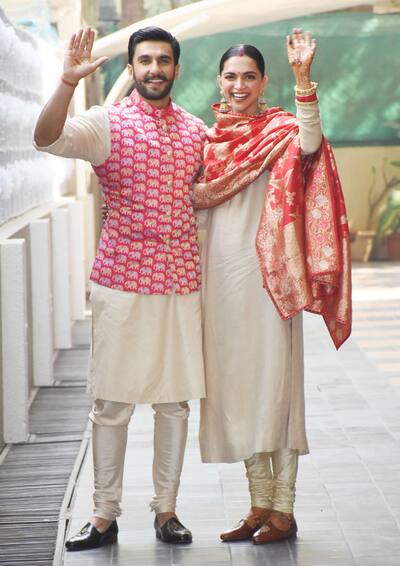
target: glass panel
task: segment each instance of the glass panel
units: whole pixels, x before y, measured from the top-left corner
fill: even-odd
[[[318,42],[318,51],[313,67],[313,79],[319,81],[319,95],[322,111],[324,132],[334,145],[379,145],[400,144],[400,14],[347,13],[339,12],[322,14],[278,22],[190,40],[182,42],[181,78],[175,86],[174,97],[177,103],[204,119],[208,125],[214,121],[210,107],[212,103],[219,100],[219,90],[216,83],[219,59],[223,52],[233,44],[248,43],[256,45],[265,55],[270,80],[267,92],[267,100],[269,107],[278,105],[295,112],[293,92],[294,81],[286,56],[285,38],[294,26],[312,31]]]

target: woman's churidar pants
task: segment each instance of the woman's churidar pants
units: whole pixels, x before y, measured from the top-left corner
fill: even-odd
[[[286,448],[270,453],[257,453],[245,461],[246,470],[251,498],[251,505],[254,507],[259,507],[292,514],[293,510],[295,495],[295,486],[298,464],[298,451]]]

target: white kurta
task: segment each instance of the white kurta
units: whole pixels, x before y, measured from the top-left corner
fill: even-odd
[[[208,211],[203,263],[204,307],[204,344],[207,398],[201,401],[200,443],[203,462],[232,462],[246,459],[259,452],[272,452],[282,448],[297,449],[301,455],[308,452],[305,427],[302,324],[301,314],[288,321],[282,321],[262,284],[261,274],[256,252],[255,241],[269,174],[264,173],[246,189],[221,205]],[[318,104],[298,107],[301,146],[304,153],[312,153],[319,147],[321,139]]]
[[[202,349],[201,310],[200,292],[194,292],[187,295],[143,295],[120,291],[94,284],[92,292],[92,347],[89,371],[88,388],[94,398],[129,403],[163,403],[184,401],[205,397],[205,385]],[[67,121],[62,136],[48,147],[35,146],[38,150],[69,158],[81,158],[95,165],[103,163],[107,158],[111,149],[108,113],[105,107],[95,106],[82,114]]]
[[[88,387],[94,398],[129,403],[164,403],[184,401],[205,396],[205,388],[202,344],[200,292],[180,296],[176,295],[142,295],[120,291],[93,284],[91,296],[92,310],[92,354],[90,360]]]

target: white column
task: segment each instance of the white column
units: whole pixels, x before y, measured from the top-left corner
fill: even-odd
[[[77,200],[69,204],[70,243],[70,251],[71,295],[72,318],[75,320],[82,320],[85,316],[86,297],[85,278],[85,265],[84,246],[83,223],[83,202]]]
[[[4,430],[4,440],[8,443],[24,442],[27,438],[28,432],[28,351],[27,326],[27,300],[25,246],[25,239],[8,239],[1,244],[1,316],[2,350],[3,408]]]
[[[50,220],[46,219],[39,219],[30,223],[31,280],[32,292],[32,338],[33,360],[33,377],[35,386],[49,386],[53,384],[53,347],[52,292],[51,247]]]
[[[71,296],[70,274],[69,217],[68,209],[64,208],[56,209],[52,214],[52,254],[53,276],[53,308],[54,330],[54,345],[55,349],[62,349],[71,348],[72,344]]]

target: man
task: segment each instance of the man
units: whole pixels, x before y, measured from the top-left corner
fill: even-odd
[[[79,116],[66,121],[68,106],[79,80],[95,71],[107,58],[90,61],[95,32],[90,29],[82,30],[71,38],[60,83],[39,117],[35,131],[35,145],[37,149],[58,155],[89,160],[97,174],[108,213],[101,234],[97,253],[91,274],[93,325],[92,352],[89,375],[89,387],[95,398],[90,417],[93,423],[93,452],[95,485],[93,518],[65,544],[69,550],[82,550],[116,542],[118,531],[116,519],[119,515],[128,424],[136,403],[151,403],[155,413],[153,476],[155,493],[150,506],[156,512],[155,523],[156,537],[165,542],[190,543],[193,535],[176,519],[175,508],[187,435],[188,399],[205,397],[201,337],[200,298],[200,272],[196,224],[191,203],[191,187],[201,165],[205,126],[202,122],[171,102],[169,94],[179,71],[180,45],[171,34],[159,28],[144,28],[132,34],[128,44],[129,68],[136,88],[131,95],[108,108],[95,106]]]

